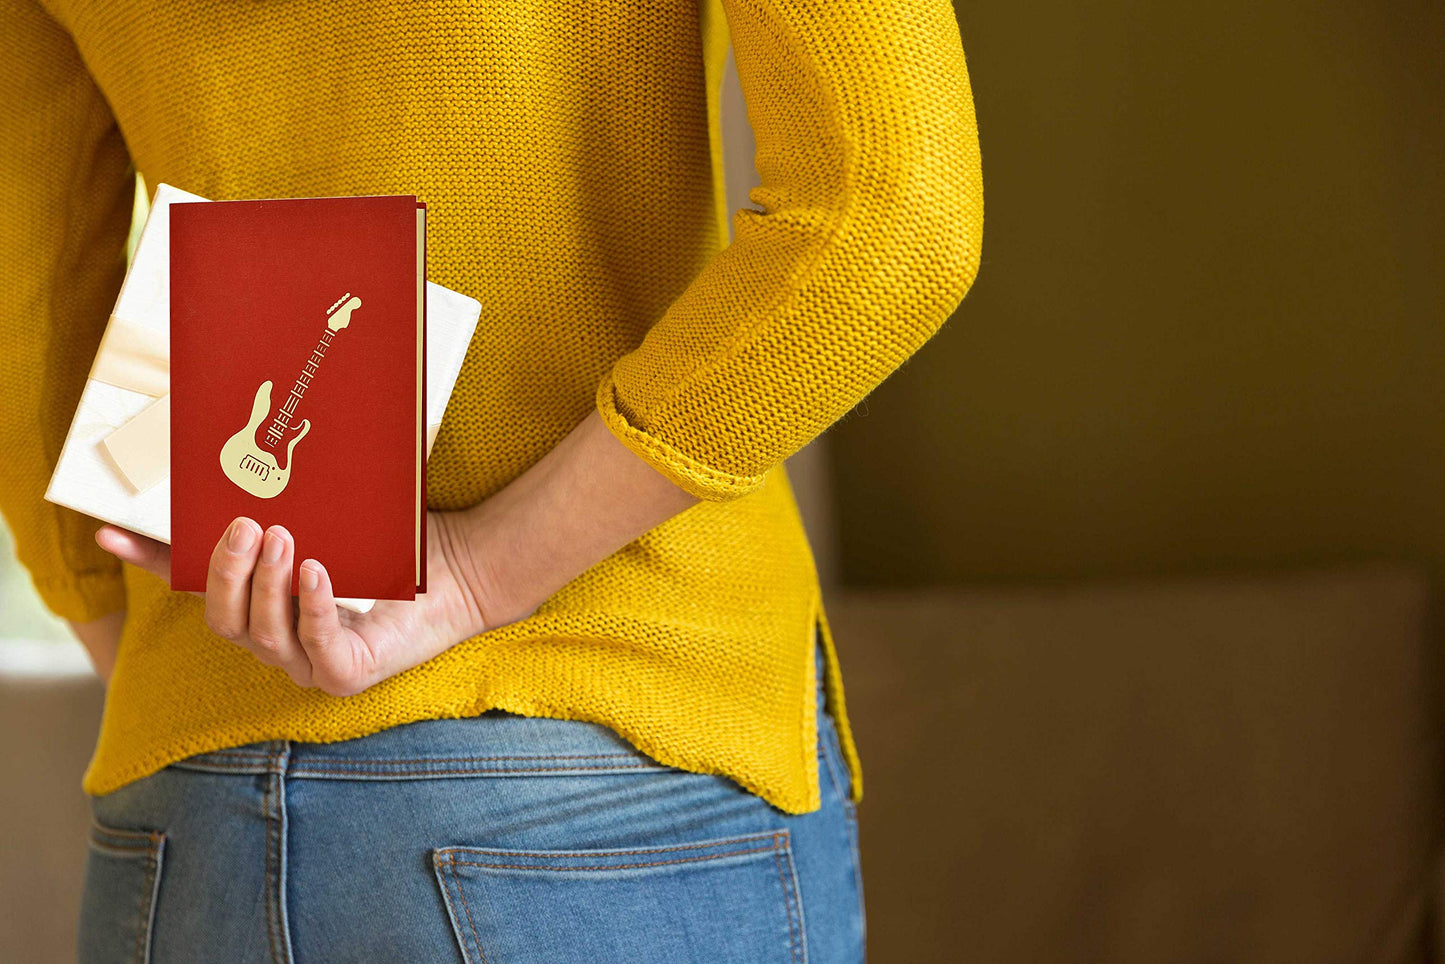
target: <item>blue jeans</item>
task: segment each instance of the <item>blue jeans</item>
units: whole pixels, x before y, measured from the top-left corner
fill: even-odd
[[[692,962],[712,964],[852,964],[863,960],[864,923],[855,816],[834,722],[819,712],[821,810],[790,816],[725,779],[661,766],[602,725],[493,713],[470,718],[420,721],[340,742],[265,741],[193,756],[91,802],[94,816],[79,930],[82,962],[257,962],[530,964]]]

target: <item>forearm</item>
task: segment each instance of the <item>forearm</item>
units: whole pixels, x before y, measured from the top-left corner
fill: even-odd
[[[646,532],[699,501],[648,465],[614,436],[595,409],[539,461],[497,494],[469,510],[467,555],[476,571],[468,581],[485,588],[482,604],[507,621],[523,618],[568,582]]]
[[[68,621],[73,632],[86,649],[97,673],[104,682],[108,683],[114,666],[125,616],[124,610],[114,612],[93,621],[84,622]]]

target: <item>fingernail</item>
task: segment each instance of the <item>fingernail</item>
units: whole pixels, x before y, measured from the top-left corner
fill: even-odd
[[[284,541],[274,528],[266,530],[263,546],[262,556],[264,563],[273,564],[279,561],[284,549]]]
[[[319,581],[318,573],[311,560],[307,560],[301,567],[299,577],[300,587],[306,591],[313,591],[317,588]]]
[[[239,519],[233,522],[228,542],[228,548],[233,552],[239,553],[247,551],[253,545],[254,533],[251,526],[244,520]]]

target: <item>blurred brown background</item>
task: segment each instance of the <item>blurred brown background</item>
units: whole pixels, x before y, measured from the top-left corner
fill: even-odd
[[[1445,130],[1445,6],[1435,1],[995,4],[958,0],[982,142],[987,212],[982,273],[963,307],[926,348],[827,435],[838,537],[838,629],[868,783],[861,816],[872,951],[882,961],[1392,961],[1436,959],[1440,818],[1437,594],[1445,571]]]
[[[983,151],[987,213],[982,273],[963,307],[928,346],[790,465],[822,570],[867,779],[861,817],[871,961],[1392,962],[1440,960],[1442,827],[1439,593],[1445,573],[1445,122],[1445,6],[1433,0],[989,5],[963,0],[956,4],[973,83]],[[13,571],[0,572],[0,634],[52,642],[0,644],[0,784],[12,816],[0,876],[0,947],[62,947],[83,846],[78,777],[90,749],[99,694]],[[745,111],[732,77],[724,109],[732,207],[744,206],[753,175]]]
[[[957,7],[977,105],[985,178],[986,224],[981,273],[959,314],[853,415],[831,430],[845,582],[870,585],[1090,576],[1408,557],[1445,575],[1445,126],[1445,5],[1435,0],[1385,0],[1373,3],[1220,0],[1210,3],[991,4],[960,0]]]

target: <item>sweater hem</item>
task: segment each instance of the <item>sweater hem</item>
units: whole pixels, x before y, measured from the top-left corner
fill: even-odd
[[[255,742],[278,740],[330,743],[371,735],[402,724],[424,720],[471,718],[493,709],[525,716],[587,722],[605,726],[657,763],[694,773],[723,777],[788,814],[814,812],[822,805],[815,726],[809,729],[807,710],[784,731],[770,730],[765,724],[739,753],[726,748],[688,745],[686,732],[670,726],[657,727],[655,719],[633,713],[633,718],[598,710],[596,694],[582,690],[569,700],[570,683],[548,678],[544,669],[540,676],[502,681],[497,689],[484,693],[464,692],[357,707],[355,713],[333,707],[327,716],[306,721],[304,704],[281,708],[269,718],[244,721],[198,721],[192,726],[166,725],[163,746],[155,735],[129,741],[118,737],[128,725],[119,721],[137,711],[132,694],[117,701],[118,692],[107,696],[107,717],[118,711],[122,716],[103,721],[101,737],[80,782],[82,791],[92,797],[106,796],[187,757]],[[576,638],[564,623],[527,627],[526,622],[496,630],[493,642],[500,647],[536,645],[539,640]],[[797,675],[788,670],[788,688],[804,689],[813,676],[813,648],[817,635],[817,621],[807,623],[808,639],[796,652],[806,654],[807,668],[796,662]],[[135,753],[124,745],[153,740],[148,750]],[[807,692],[805,704],[816,706],[817,692]],[[485,634],[458,646],[478,643],[493,634]],[[598,637],[594,644],[613,645],[606,637]],[[624,633],[647,635],[641,626]],[[127,670],[121,665],[111,688]],[[763,724],[765,719],[753,718],[749,725]]]
[[[164,752],[150,754],[101,775],[88,766],[81,783],[82,791],[92,797],[106,796],[191,756],[260,741],[284,739],[311,742],[336,742],[368,736],[399,725],[431,719],[458,719],[475,717],[494,709],[529,717],[580,721],[606,726],[644,754],[663,765],[699,774],[723,777],[787,813],[796,815],[816,811],[822,804],[816,780],[811,788],[782,791],[704,763],[697,759],[672,750],[631,730],[582,710],[516,694],[507,694],[454,707],[437,707],[428,712],[402,714],[381,724],[360,724],[336,727],[322,734],[295,727],[270,728],[261,726],[205,729],[175,743]]]

